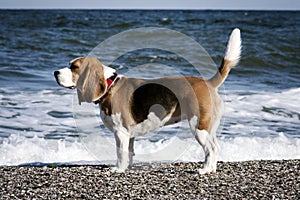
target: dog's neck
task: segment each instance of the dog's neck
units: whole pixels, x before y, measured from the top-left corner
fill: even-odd
[[[107,85],[104,93],[95,101],[93,102],[96,104],[101,103],[102,100],[108,92],[113,85],[117,79],[118,75],[116,72],[116,70],[107,66],[103,65],[104,71],[104,77],[106,81]]]

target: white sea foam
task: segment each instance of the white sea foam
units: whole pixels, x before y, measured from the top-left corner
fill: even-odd
[[[225,97],[226,101],[225,110],[225,126],[231,134],[237,135],[241,135],[249,137],[252,135],[262,137],[276,136],[282,132],[287,135],[299,137],[300,135],[299,129],[300,115],[299,98],[300,100],[300,87],[279,92],[253,91],[246,91],[250,94],[243,94],[243,91],[228,91]]]
[[[41,138],[37,137],[29,138],[25,138],[19,135],[12,135],[0,145],[0,165],[15,165],[33,163],[46,163],[61,162],[63,163],[83,160],[86,161],[95,160],[91,156],[85,149],[81,143],[75,142],[69,142],[65,140],[48,140]]]
[[[66,140],[47,140],[39,137],[29,138],[25,138],[19,135],[13,135],[0,145],[0,165],[16,165],[34,163],[75,163],[80,164],[91,163],[114,164],[116,160],[116,155],[114,141],[111,137],[102,139],[107,142],[104,146],[100,144],[98,139],[90,138],[90,143],[74,142],[70,142]],[[258,160],[263,160],[300,159],[300,139],[289,139],[283,133],[278,136],[273,138],[243,137],[237,137],[230,139],[219,139],[219,143],[221,148],[220,155],[218,161],[235,161]],[[194,162],[203,161],[204,157],[203,151],[198,143],[193,138],[181,139],[177,137],[172,138],[155,142],[147,140],[140,140],[135,142],[135,151],[136,155],[133,159],[137,162],[168,161],[168,162],[179,161],[189,161]],[[86,144],[95,146],[92,153],[90,147],[86,148]],[[94,152],[98,152],[97,156]]]

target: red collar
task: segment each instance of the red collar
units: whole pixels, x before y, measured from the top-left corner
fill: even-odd
[[[106,80],[107,83],[106,92],[109,90],[115,81],[118,75],[115,71],[113,74],[113,75]]]
[[[99,100],[94,101],[95,105],[96,104],[100,103],[103,98],[108,92],[113,85],[117,79],[118,75],[115,71],[112,76],[107,79],[106,80],[107,85],[105,91],[98,99]]]

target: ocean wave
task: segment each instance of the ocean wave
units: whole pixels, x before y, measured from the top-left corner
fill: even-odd
[[[278,92],[273,92],[267,91],[244,93],[244,91],[227,91],[227,95],[225,97],[226,101],[225,112],[225,120],[224,127],[226,127],[225,133],[231,134],[246,135],[244,136],[254,135],[262,137],[280,134],[282,132],[292,137],[299,137],[299,119],[300,109],[297,102],[299,101],[300,95],[300,88],[294,88]]]
[[[114,141],[112,137],[99,138],[91,137],[85,142],[78,140],[71,142],[63,139],[55,140],[51,140],[38,137],[28,138],[18,135],[12,135],[4,140],[0,146],[0,165],[18,165],[34,163],[77,163],[114,164],[116,160],[116,155]],[[299,150],[300,152],[300,138],[292,139],[287,137],[283,134],[279,134],[278,137],[272,138],[248,137],[236,137],[232,139],[219,138],[219,142],[221,149],[218,161],[236,161],[259,160],[277,160],[300,159]],[[135,162],[152,162],[156,161],[169,162],[179,161],[190,162],[198,162],[204,160],[204,154],[201,146],[192,138],[181,139],[176,136],[166,140],[161,140],[154,142],[147,139],[141,140],[135,142]]]

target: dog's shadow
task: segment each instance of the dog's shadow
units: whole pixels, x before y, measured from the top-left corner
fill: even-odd
[[[179,175],[185,174],[192,175],[198,175],[199,173],[197,169],[199,168],[199,165],[203,166],[203,162],[195,163],[178,163],[158,162],[151,162],[147,163],[142,162],[144,163],[134,163],[132,167],[131,166],[130,171],[136,171],[148,173],[147,172],[158,174]]]

